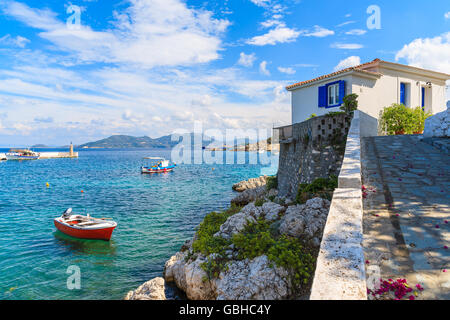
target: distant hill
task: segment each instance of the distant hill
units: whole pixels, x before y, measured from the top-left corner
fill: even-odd
[[[31,146],[31,148],[50,148],[46,145],[42,144],[38,144]]]
[[[171,135],[163,136],[159,138],[153,139],[147,136],[140,137],[136,137],[124,135],[114,135],[107,138],[93,142],[90,142],[77,146],[77,148],[171,148],[178,144],[178,141],[171,141]]]

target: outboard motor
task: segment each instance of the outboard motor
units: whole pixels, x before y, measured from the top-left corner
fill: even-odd
[[[72,212],[72,208],[69,208],[65,210],[62,216],[64,219],[65,217],[65,219],[70,217]]]

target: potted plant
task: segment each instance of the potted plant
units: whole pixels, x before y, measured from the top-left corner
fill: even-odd
[[[398,135],[412,132],[413,115],[411,111],[407,107],[402,104],[392,104],[391,106],[385,107],[382,113],[380,120],[381,128],[386,134],[391,135]]]
[[[432,115],[430,113],[426,113],[421,107],[417,107],[412,110],[413,117],[412,130],[413,135],[414,134],[422,134],[424,130],[424,126],[425,122],[426,119]]]

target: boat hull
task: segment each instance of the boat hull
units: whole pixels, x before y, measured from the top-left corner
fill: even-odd
[[[167,168],[155,169],[147,168],[143,167],[141,170],[141,171],[143,174],[156,173],[164,173],[168,172],[173,171],[174,167]]]
[[[69,226],[55,219],[54,222],[56,228],[63,233],[76,238],[85,239],[89,239],[104,240],[109,241],[111,237],[112,233],[116,226],[106,227],[107,228],[89,229],[83,229]]]

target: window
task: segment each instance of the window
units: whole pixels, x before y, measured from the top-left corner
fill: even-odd
[[[408,92],[407,92],[409,87],[407,84],[402,82],[401,84],[400,82],[400,104],[402,104],[406,106],[408,106]]]
[[[345,82],[343,79],[338,81],[332,82],[318,88],[319,89],[318,104],[319,107],[328,108],[337,107],[343,103],[343,98],[346,92]]]
[[[339,83],[331,85],[328,88],[328,106],[330,106],[338,104],[339,100]]]

